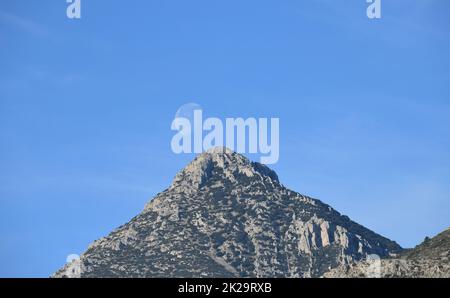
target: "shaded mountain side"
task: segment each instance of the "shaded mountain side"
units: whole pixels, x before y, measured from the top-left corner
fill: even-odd
[[[177,174],[171,186],[148,203],[142,213],[107,236],[94,242],[76,263],[69,264],[54,274],[55,277],[318,277],[333,268],[366,258],[370,253],[386,257],[401,251],[401,247],[396,243],[354,222],[320,201],[300,194],[284,187],[280,182],[276,173],[264,165],[252,162],[243,156],[224,148],[216,148],[200,155],[184,169]]]

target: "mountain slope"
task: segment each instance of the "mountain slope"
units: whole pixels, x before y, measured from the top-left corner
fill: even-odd
[[[370,277],[390,278],[450,278],[450,227],[448,229],[431,239],[427,239],[421,244],[410,250],[406,250],[396,258],[392,258],[381,260],[376,264],[370,261],[355,262],[341,265],[324,274],[324,277],[333,278],[349,278],[368,277],[368,274],[372,274]],[[378,269],[377,275],[373,277],[373,270],[369,270],[376,265]]]
[[[70,264],[55,273],[55,277],[75,276],[88,277],[319,277],[331,268],[365,258],[369,253],[386,257],[401,250],[400,246],[352,221],[322,202],[294,192],[281,185],[275,172],[261,164],[252,162],[243,156],[223,148],[216,148],[199,156],[176,176],[172,185],[149,202],[142,213],[104,238],[94,242],[75,264]]]
[[[403,254],[403,258],[412,260],[415,259],[422,259],[431,260],[433,259],[450,261],[450,228],[447,228],[445,231],[430,239],[426,238],[424,242],[413,249],[407,251]]]

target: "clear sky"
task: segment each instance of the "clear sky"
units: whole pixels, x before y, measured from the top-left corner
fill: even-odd
[[[81,254],[92,241],[105,235],[137,214],[151,197],[169,186],[174,175],[192,159],[192,155],[175,155],[170,148],[170,124],[178,108],[185,103],[194,102],[202,106],[208,117],[280,117],[280,161],[273,166],[285,186],[326,202],[352,219],[406,247],[410,247],[450,226],[450,0],[405,0],[383,1],[381,21],[366,18],[366,0],[284,0],[280,1],[248,0],[129,1],[82,0],[82,20],[69,20],[66,16],[66,0],[0,0],[0,277],[48,276],[64,264],[68,254]]]

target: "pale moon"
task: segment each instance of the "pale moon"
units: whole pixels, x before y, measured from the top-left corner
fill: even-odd
[[[177,111],[175,115],[175,119],[178,118],[184,118],[189,119],[193,124],[194,115],[194,111],[197,110],[202,110],[202,108],[199,104],[195,103],[189,103],[182,105]]]

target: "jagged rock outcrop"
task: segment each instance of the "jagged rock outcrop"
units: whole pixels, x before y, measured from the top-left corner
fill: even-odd
[[[176,176],[172,185],[148,203],[142,213],[104,238],[94,242],[80,258],[79,276],[84,277],[319,277],[332,268],[366,258],[370,253],[385,257],[402,250],[399,245],[350,220],[322,202],[287,189],[280,183],[277,174],[264,165],[252,162],[243,156],[227,149],[216,148],[199,156]],[[54,277],[70,277],[70,264],[56,273]]]
[[[368,277],[379,278],[450,278],[450,228],[431,239],[427,238],[424,242],[413,249],[404,251],[395,258],[391,258],[379,260],[365,260],[358,262],[354,261],[350,263],[341,265],[324,274],[324,277],[333,278],[364,278]]]

